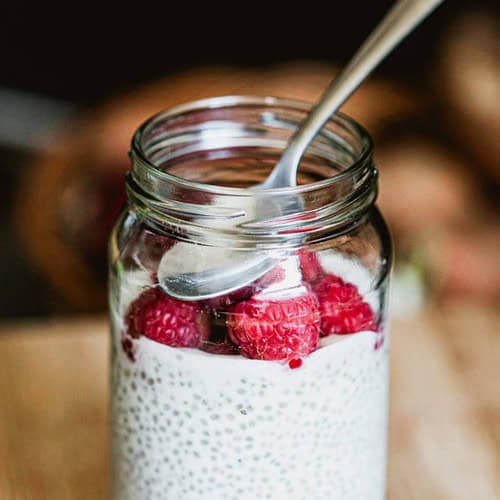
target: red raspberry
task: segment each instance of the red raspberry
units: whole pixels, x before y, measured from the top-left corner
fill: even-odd
[[[324,276],[324,272],[322,268],[316,253],[312,251],[301,249],[298,253],[300,267],[302,274],[303,279],[309,283],[313,283],[320,279]]]
[[[142,293],[129,307],[126,316],[127,333],[134,338],[144,335],[152,340],[174,347],[198,347],[201,341],[208,337],[208,323],[204,314],[200,312],[198,303],[192,302],[178,301],[167,296],[158,288],[151,288]]]
[[[289,361],[289,366],[291,369],[295,369],[300,368],[300,367],[302,364],[302,359],[298,358],[294,358]]]
[[[316,349],[319,338],[319,319],[318,302],[314,294],[309,292],[298,297],[284,299],[266,300],[265,295],[258,299],[254,297],[247,301],[236,304],[232,309],[228,317],[228,329],[231,340],[240,347],[240,354],[253,359],[276,360],[288,360],[308,355]]]
[[[319,300],[321,320],[321,335],[326,336],[331,334],[335,334],[339,335],[344,334],[355,333],[364,330],[376,331],[376,325],[374,315],[369,305],[365,302],[355,286],[349,283],[344,282],[341,278],[333,275],[327,275],[313,287]]]

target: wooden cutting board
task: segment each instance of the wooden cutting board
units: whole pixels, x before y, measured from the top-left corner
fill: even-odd
[[[392,327],[392,353],[391,412],[388,484],[388,499],[393,500],[500,500],[500,313],[458,302],[440,310],[429,310],[413,320],[395,321]],[[0,500],[93,500],[106,499],[108,483],[107,410],[107,325],[104,318],[80,318],[51,321],[0,325]]]

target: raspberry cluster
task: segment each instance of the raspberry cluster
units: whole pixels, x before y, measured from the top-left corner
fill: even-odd
[[[320,336],[351,334],[366,330],[377,331],[375,315],[369,304],[364,301],[356,286],[335,275],[325,273],[315,253],[302,251],[297,255],[300,266],[301,282],[294,286],[294,294],[266,293],[266,287],[287,278],[283,268],[278,266],[256,283],[230,295],[202,302],[189,302],[176,300],[164,294],[159,287],[150,288],[141,294],[127,309],[125,320],[126,330],[123,344],[129,356],[133,360],[131,340],[142,335],[157,342],[174,347],[198,347],[210,352],[231,354],[235,352],[252,359],[287,361],[292,369],[302,366],[301,359],[317,349]],[[210,327],[224,316],[224,333],[221,338],[220,329]]]

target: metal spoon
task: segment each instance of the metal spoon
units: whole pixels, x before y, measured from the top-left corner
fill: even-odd
[[[295,186],[297,171],[302,157],[308,146],[328,120],[371,72],[398,44],[407,35],[444,0],[399,0],[386,15],[340,74],[329,86],[319,101],[312,109],[302,124],[292,136],[281,158],[267,179],[253,189],[271,189]],[[254,281],[271,269],[280,258],[252,253],[245,257],[245,252],[235,253],[229,265],[213,267],[207,270],[183,272],[179,273],[170,268],[167,272],[160,263],[158,274],[159,284],[167,294],[177,299],[193,301],[206,299],[232,292]],[[263,213],[264,217],[275,214],[266,213],[267,207],[259,206],[259,214]],[[201,253],[205,247],[197,247]]]

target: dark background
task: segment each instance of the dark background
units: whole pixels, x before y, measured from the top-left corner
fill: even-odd
[[[50,95],[85,103],[91,103],[130,86],[160,77],[178,69],[208,63],[227,63],[241,65],[260,65],[296,59],[321,59],[338,62],[346,61],[394,2],[378,0],[351,0],[347,2],[248,3],[234,2],[223,8],[212,2],[164,2],[161,8],[139,3],[123,3],[113,11],[103,10],[107,3],[71,3],[55,8],[44,2],[33,5],[23,2],[9,3],[4,14],[0,34],[3,50],[0,84],[21,89],[33,90]],[[453,0],[445,3],[383,63],[377,72],[390,75],[411,83],[419,83],[428,68],[436,44],[446,25],[455,17],[465,10],[498,5],[496,0],[467,1]]]
[[[310,59],[345,63],[393,2],[378,0],[351,0],[347,2],[264,4],[234,2],[224,7],[211,3],[178,2],[161,4],[163,8],[143,3],[120,3],[112,11],[107,3],[67,3],[61,7],[44,2],[10,2],[3,5],[0,20],[0,43],[2,47],[0,88],[14,89],[59,99],[77,106],[90,108],[119,92],[185,68],[216,63],[252,66],[261,66],[279,62]],[[12,211],[14,196],[26,165],[30,163],[32,151],[3,143],[0,139],[0,317],[40,315],[53,311],[54,305],[46,291],[47,284],[34,268],[16,237]],[[498,4],[495,0],[468,1],[455,0],[446,2],[382,64],[377,73],[399,81],[410,87],[426,88],[435,50],[445,29],[456,18],[469,10],[491,9]]]

